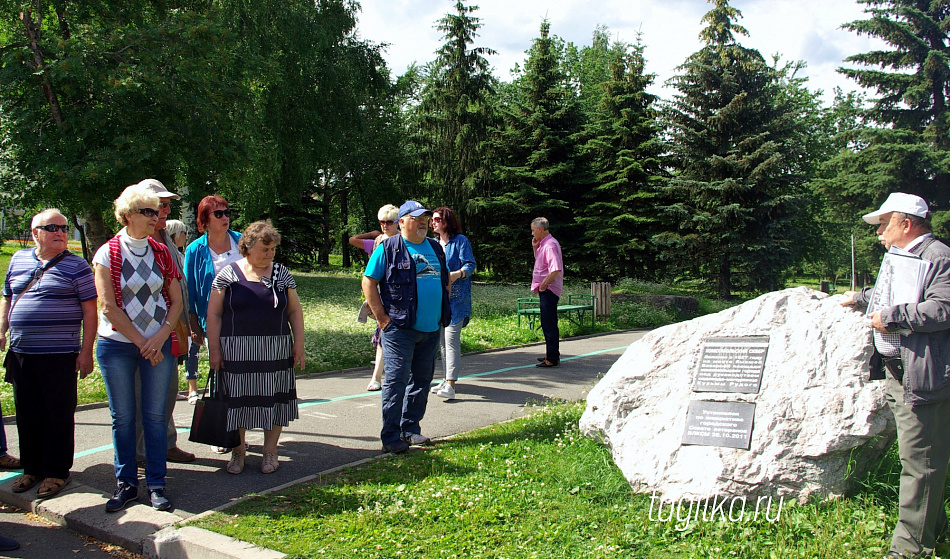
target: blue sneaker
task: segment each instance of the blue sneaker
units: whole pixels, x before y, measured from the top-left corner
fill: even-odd
[[[166,511],[172,509],[172,504],[165,494],[165,488],[155,488],[150,490],[150,501],[153,508],[160,511]]]
[[[383,447],[384,451],[389,452],[395,454],[405,453],[409,449],[410,445],[402,440],[397,440],[390,443],[384,443]]]
[[[123,509],[129,502],[134,501],[137,497],[138,491],[136,487],[124,482],[119,482],[115,491],[111,499],[109,499],[106,505],[106,513],[116,512]]]
[[[20,547],[20,543],[15,539],[0,535],[0,551],[4,552],[16,550]]]

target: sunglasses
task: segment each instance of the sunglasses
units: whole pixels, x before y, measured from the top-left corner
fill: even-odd
[[[379,223],[380,225],[389,226],[390,226],[396,223],[395,222],[394,220],[380,220]]]
[[[417,216],[410,216],[411,218],[412,219],[418,222],[428,223],[430,221],[431,217],[430,215],[424,214],[423,215]]]
[[[159,210],[151,208],[141,208],[136,212],[148,218],[157,217],[159,214]]]
[[[36,229],[41,229],[51,233],[56,233],[54,232],[60,231],[64,233],[68,233],[69,226],[67,225],[48,224],[46,225],[37,226]]]
[[[170,203],[166,201],[164,202],[160,202],[159,206],[160,206],[161,209],[166,209],[170,207]]]
[[[431,219],[432,222],[443,222],[443,218],[437,216],[433,216]]]
[[[230,217],[231,213],[231,208],[226,208],[228,209],[218,210],[213,210],[213,214],[215,218],[219,219],[226,216],[226,217]]]

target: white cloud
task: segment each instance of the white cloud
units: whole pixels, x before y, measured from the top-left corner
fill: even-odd
[[[539,0],[484,0],[474,4],[480,7],[474,14],[483,24],[475,45],[495,49],[499,54],[488,58],[497,77],[509,80],[509,70],[517,63],[523,65],[526,51],[537,36],[543,18],[550,20],[552,33],[578,45],[587,45],[597,24],[606,25],[615,39],[634,43],[638,32],[642,34],[648,71],[657,74],[655,92],[667,97],[672,93],[660,87],[690,55],[702,46],[698,36],[703,26],[700,20],[712,5],[696,0],[561,0],[555,3]],[[865,17],[860,6],[847,0],[734,0],[732,4],[744,15],[738,22],[750,32],[748,37],[736,36],[744,46],[758,49],[770,61],[773,54],[780,53],[783,60],[806,60],[810,88],[829,91],[836,86],[846,90],[856,89],[855,83],[835,72],[845,56],[881,47],[874,41],[840,29],[841,24]],[[373,42],[390,44],[384,56],[395,74],[403,73],[411,62],[423,64],[432,60],[442,43],[441,33],[435,29],[436,21],[454,9],[455,2],[448,0],[361,0],[362,12],[359,17],[359,30],[362,37]]]

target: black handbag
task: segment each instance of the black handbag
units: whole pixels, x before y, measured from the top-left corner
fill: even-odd
[[[236,430],[227,432],[227,421],[228,401],[226,385],[223,380],[224,370],[210,370],[208,380],[202,398],[196,402],[189,438],[193,442],[226,448],[232,448],[240,445],[240,433]]]

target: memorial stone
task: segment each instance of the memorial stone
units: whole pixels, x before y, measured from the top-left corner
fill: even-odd
[[[637,492],[661,494],[664,499],[707,499],[714,495],[748,498],[778,496],[806,501],[810,498],[844,495],[868,465],[879,458],[895,439],[893,418],[886,406],[882,383],[868,381],[867,363],[870,356],[870,328],[864,315],[839,305],[840,298],[802,287],[770,293],[718,313],[657,329],[631,345],[587,397],[587,407],[580,423],[581,430],[606,442],[619,469]],[[711,391],[699,381],[705,343],[723,338],[740,338],[767,337],[767,357],[752,359],[742,375],[746,384],[753,370],[762,380],[756,392],[746,385],[742,391]],[[713,431],[692,430],[700,444],[690,444],[690,406],[705,400],[694,413],[723,404],[744,410],[752,425],[733,417],[734,421],[705,421],[730,436],[712,440]],[[719,444],[738,436],[739,428],[751,428],[747,447]]]

